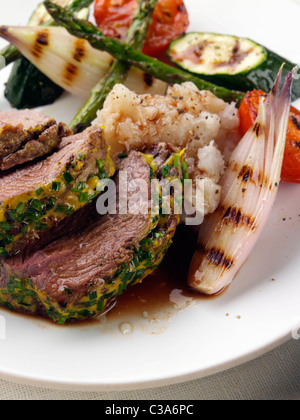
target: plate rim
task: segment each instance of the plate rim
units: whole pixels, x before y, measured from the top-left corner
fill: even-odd
[[[240,357],[229,360],[208,368],[180,375],[169,376],[168,378],[154,379],[146,381],[126,382],[120,382],[117,384],[97,383],[93,383],[86,381],[76,383],[71,381],[46,379],[39,378],[22,374],[8,373],[0,370],[0,379],[12,382],[16,384],[39,387],[46,389],[70,391],[95,392],[113,392],[130,391],[150,389],[163,387],[186,383],[192,381],[203,379],[235,368],[243,365],[261,357],[292,340],[291,331],[281,336],[270,343],[263,346],[258,349],[242,355]]]
[[[47,389],[91,392],[96,391],[100,392],[123,391],[131,391],[139,389],[149,389],[173,385],[201,379],[223,372],[227,371],[254,360],[266,354],[291,340],[291,330],[287,332],[278,335],[272,340],[256,349],[250,351],[246,351],[238,357],[235,356],[232,358],[209,367],[179,375],[174,374],[164,378],[157,379],[143,380],[130,382],[129,380],[112,384],[107,384],[97,380],[97,383],[86,380],[81,382],[68,381],[63,379],[51,380],[25,374],[8,371],[0,367],[0,378],[4,380],[19,384],[31,386],[40,387]],[[194,0],[186,0],[192,4]]]

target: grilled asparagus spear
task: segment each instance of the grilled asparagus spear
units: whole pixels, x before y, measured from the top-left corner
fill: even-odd
[[[158,60],[143,54],[126,43],[105,36],[99,29],[89,22],[77,19],[69,12],[48,0],[44,3],[49,13],[58,24],[65,27],[70,33],[80,38],[86,39],[94,48],[108,52],[116,59],[123,61],[144,71],[159,79],[171,84],[177,83],[192,82],[201,90],[208,90],[227,102],[235,101],[239,104],[244,97],[244,93],[229,90],[205,81],[184,71],[176,69]]]
[[[106,98],[114,86],[115,84],[124,82],[127,77],[130,66],[126,63],[122,61],[116,60],[113,64],[107,76],[101,79],[97,85],[92,89],[90,97],[82,109],[80,110],[71,123],[71,127],[75,133],[88,127],[95,118],[98,110],[102,108]],[[132,24],[127,34],[126,42],[136,49],[140,50],[143,46],[149,27],[152,21],[154,10],[159,0],[139,0],[139,5],[134,16]]]
[[[28,60],[45,75],[49,78],[56,84],[68,92],[87,101],[91,91],[101,79],[107,77],[114,59],[111,55],[105,52],[92,48],[88,41],[80,39],[72,35],[64,28],[51,26],[47,28],[33,27],[5,27],[0,27],[0,36],[17,47]],[[152,95],[156,94],[163,95],[166,90],[166,83],[152,77],[135,67],[131,67],[124,83],[129,89],[139,94],[147,93]]]

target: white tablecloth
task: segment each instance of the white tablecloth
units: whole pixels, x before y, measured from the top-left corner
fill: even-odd
[[[133,391],[104,393],[59,391],[22,385],[0,380],[0,400],[6,400],[122,400],[168,400],[174,401],[182,399],[187,400],[285,400],[300,400],[300,341],[293,340],[288,343],[258,359],[231,370],[198,380],[166,387]]]

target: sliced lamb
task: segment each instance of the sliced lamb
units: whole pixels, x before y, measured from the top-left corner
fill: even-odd
[[[95,128],[90,128],[81,134],[64,138],[58,150],[49,157],[37,163],[33,163],[0,178],[0,253],[2,257],[7,257],[11,254],[19,253],[30,243],[38,241],[51,227],[56,226],[64,219],[86,205],[102,192],[105,186],[105,180],[114,174],[115,168],[110,158],[108,150],[102,140],[102,130]]]
[[[148,189],[149,198],[146,202],[148,207],[148,213],[135,211],[134,213],[120,214],[118,205],[116,214],[108,214],[104,216],[95,213],[93,206],[89,215],[77,213],[73,215],[73,227],[68,226],[64,236],[30,255],[19,255],[3,261],[0,270],[0,302],[8,307],[22,312],[39,313],[50,318],[59,323],[64,323],[68,320],[76,320],[95,317],[110,305],[127,287],[139,283],[156,269],[159,265],[172,242],[180,217],[174,214],[153,216],[150,211],[151,178],[153,174],[149,167],[149,157],[135,151],[122,161],[120,168],[122,172],[126,171],[129,185],[127,193],[128,203],[134,200],[138,193],[137,182],[143,181]],[[117,178],[116,189],[119,197],[119,182]],[[180,170],[177,175],[181,178]],[[8,291],[13,289],[13,293]]]
[[[51,153],[60,145],[62,138],[71,135],[72,131],[63,123],[56,123],[55,119],[46,116],[39,112],[27,110],[19,111],[0,112],[0,170],[7,170],[40,157],[45,156]]]

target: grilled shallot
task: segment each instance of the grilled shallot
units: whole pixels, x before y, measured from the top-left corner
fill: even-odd
[[[293,72],[289,73],[286,78],[283,88],[280,92],[282,77],[282,69],[271,92],[265,101],[261,100],[258,118],[252,127],[241,141],[233,153],[227,169],[221,181],[223,189],[220,207],[215,213],[209,216],[200,228],[198,245],[190,268],[189,279],[189,285],[201,293],[209,295],[217,294],[230,284],[256,243],[266,223],[274,203],[278,189],[284,153],[287,125],[290,106],[291,87],[293,78]]]
[[[74,37],[67,32],[64,28],[58,27],[24,27],[2,26],[0,29],[0,36],[8,41],[13,45],[30,61],[43,73],[58,85],[73,94],[84,99],[88,98],[91,90],[98,83],[100,79],[106,76],[114,59],[109,54],[92,48],[88,41]],[[129,72],[128,76],[125,82],[126,86],[137,93],[164,94],[166,88],[166,84],[159,80],[149,77],[140,70],[133,68]]]

